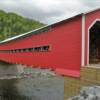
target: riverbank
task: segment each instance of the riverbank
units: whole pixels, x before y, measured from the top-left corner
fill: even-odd
[[[0,96],[3,98],[0,100],[63,100],[64,98],[63,99],[64,91],[64,78],[61,76],[57,75],[53,72],[50,70],[35,68],[27,68],[26,66],[22,66],[24,67],[24,73],[15,76],[7,75],[7,77],[2,77],[0,80]]]
[[[19,78],[17,79],[26,78],[32,78],[45,77],[55,77],[60,76],[56,74],[52,71],[47,69],[33,68],[29,68],[25,66],[23,66],[24,68],[23,69],[23,73],[15,75],[13,74],[5,74],[4,76],[2,75],[1,74],[0,79],[16,79]],[[19,65],[19,66],[23,67],[20,65]],[[17,64],[17,66],[18,66],[18,65]]]

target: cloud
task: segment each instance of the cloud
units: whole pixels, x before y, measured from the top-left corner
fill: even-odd
[[[99,7],[100,9],[100,0],[80,0],[80,2],[84,5],[82,6],[86,6],[90,8],[97,7]]]
[[[4,1],[0,1],[0,9],[4,10],[8,12],[14,12],[19,14],[30,18],[35,19],[48,24],[56,22],[63,19],[67,18],[71,16],[87,10],[90,9],[97,8],[95,7],[100,7],[100,0],[2,0]]]

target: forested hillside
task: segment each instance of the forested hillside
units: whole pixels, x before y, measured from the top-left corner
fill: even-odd
[[[0,11],[0,41],[13,36],[27,32],[40,27],[44,26],[45,25],[37,21],[23,17],[18,15],[14,13],[9,13],[2,11]]]

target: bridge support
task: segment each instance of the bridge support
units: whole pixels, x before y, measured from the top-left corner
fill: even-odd
[[[4,62],[0,61],[0,77],[4,77],[17,76],[23,73],[24,73],[24,69],[21,65],[17,65]]]

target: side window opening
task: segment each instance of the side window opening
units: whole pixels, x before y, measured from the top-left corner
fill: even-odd
[[[25,48],[19,49],[7,50],[0,50],[0,52],[7,52],[11,53],[24,52],[46,52],[50,51],[50,46],[48,45],[46,46],[42,46],[30,48]]]
[[[30,53],[31,52],[33,51],[33,48],[30,48],[28,49]]]
[[[49,51],[49,46],[43,46],[43,51]]]

